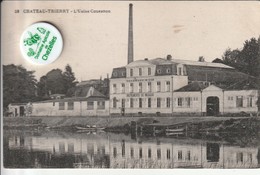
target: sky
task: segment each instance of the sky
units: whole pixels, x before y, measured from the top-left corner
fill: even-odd
[[[76,2],[66,1],[39,2],[35,1],[24,2],[20,1],[10,2],[2,2],[2,19],[1,23],[2,27],[1,36],[1,58],[4,65],[11,64],[22,65],[29,70],[35,70],[35,75],[38,80],[49,71],[53,69],[59,68],[63,70],[67,64],[70,64],[78,81],[103,78],[111,74],[113,68],[127,65],[128,19],[128,6],[130,2],[88,2],[80,1]],[[223,53],[228,47],[232,49],[242,48],[244,41],[253,37],[258,38],[260,34],[260,3],[252,1],[248,2],[201,2],[183,1],[175,2],[163,1],[141,2],[133,1],[133,21],[134,43],[134,60],[138,60],[146,58],[151,59],[159,57],[164,58],[170,53],[173,58],[180,59],[197,61],[199,56],[204,56],[208,62],[221,57]],[[39,21],[45,21],[51,23],[57,27],[62,34],[64,42],[64,48],[58,60],[49,65],[39,66],[33,65],[25,60],[22,56],[19,46],[19,41],[22,33],[29,25]],[[112,13],[82,13],[56,14],[46,13],[42,14],[36,13],[23,13],[24,9],[36,9],[68,9],[73,10],[77,9],[88,10],[92,9],[99,10],[110,10]],[[19,9],[20,13],[14,13],[14,9]]]

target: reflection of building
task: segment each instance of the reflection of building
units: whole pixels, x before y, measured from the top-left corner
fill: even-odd
[[[216,142],[192,141],[193,143],[184,140],[172,139],[149,140],[145,141],[141,140],[134,141],[125,136],[119,139],[117,135],[112,134],[96,135],[82,135],[77,134],[66,137],[57,135],[51,136],[31,136],[29,137],[13,136],[8,139],[8,146],[10,150],[22,148],[30,151],[47,152],[52,155],[62,158],[64,155],[71,156],[75,156],[73,164],[77,167],[102,167],[106,161],[106,166],[112,168],[257,168],[259,165],[259,151],[258,147],[243,147],[228,145]]]

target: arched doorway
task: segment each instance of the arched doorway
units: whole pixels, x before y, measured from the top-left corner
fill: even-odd
[[[212,97],[208,97],[207,100],[207,116],[215,116],[219,114],[219,98],[217,97],[210,96]]]

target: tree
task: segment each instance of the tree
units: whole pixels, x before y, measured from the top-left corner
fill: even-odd
[[[75,87],[76,83],[74,74],[70,65],[67,65],[64,72],[63,73],[61,69],[54,69],[50,71],[45,75],[41,77],[39,82],[38,85],[38,93],[40,97],[41,95],[41,99],[44,99],[49,98],[49,95],[54,94],[65,94],[68,96],[72,96],[74,95]]]
[[[26,70],[23,66],[19,65],[17,66],[13,64],[9,64],[11,65],[4,65],[3,68],[3,105],[5,108],[11,103],[15,103],[19,102],[21,103],[33,101],[36,99],[36,88],[37,80],[36,80],[34,75],[34,71],[30,71]]]
[[[75,87],[75,86],[77,82],[75,81],[76,79],[74,73],[73,74],[72,69],[70,65],[66,65],[65,70],[65,72],[63,72],[63,77],[65,84],[64,84],[66,91],[66,95],[68,96],[72,96],[74,95]]]
[[[241,52],[240,53],[240,60],[243,64],[244,65],[241,69],[241,71],[250,75],[255,76],[259,76],[259,72],[258,70],[260,62],[259,53],[259,45],[258,41],[254,38],[249,39],[251,40],[246,40],[244,44],[244,46]]]
[[[239,50],[239,49],[232,50],[229,48],[225,51],[222,57],[223,63],[230,66],[235,68],[240,71],[247,74],[252,75],[250,76],[260,77],[260,36],[257,41],[255,38],[251,38],[250,40],[246,40],[244,44],[243,49]]]
[[[50,71],[46,74],[47,75],[41,77],[40,80],[40,82],[38,84],[38,90],[39,90],[38,94],[41,95],[42,95],[42,97],[51,95],[52,94],[65,94],[66,92],[65,86],[65,82],[63,78],[62,71],[63,70],[58,69],[54,69]]]

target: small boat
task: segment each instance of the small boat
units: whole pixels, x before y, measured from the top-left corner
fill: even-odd
[[[95,125],[92,126],[86,125],[86,127],[79,126],[75,126],[76,129],[78,130],[91,131],[102,130],[106,129],[102,127],[98,127]]]
[[[166,132],[184,132],[186,130],[183,128],[178,128],[174,129],[166,129]]]

